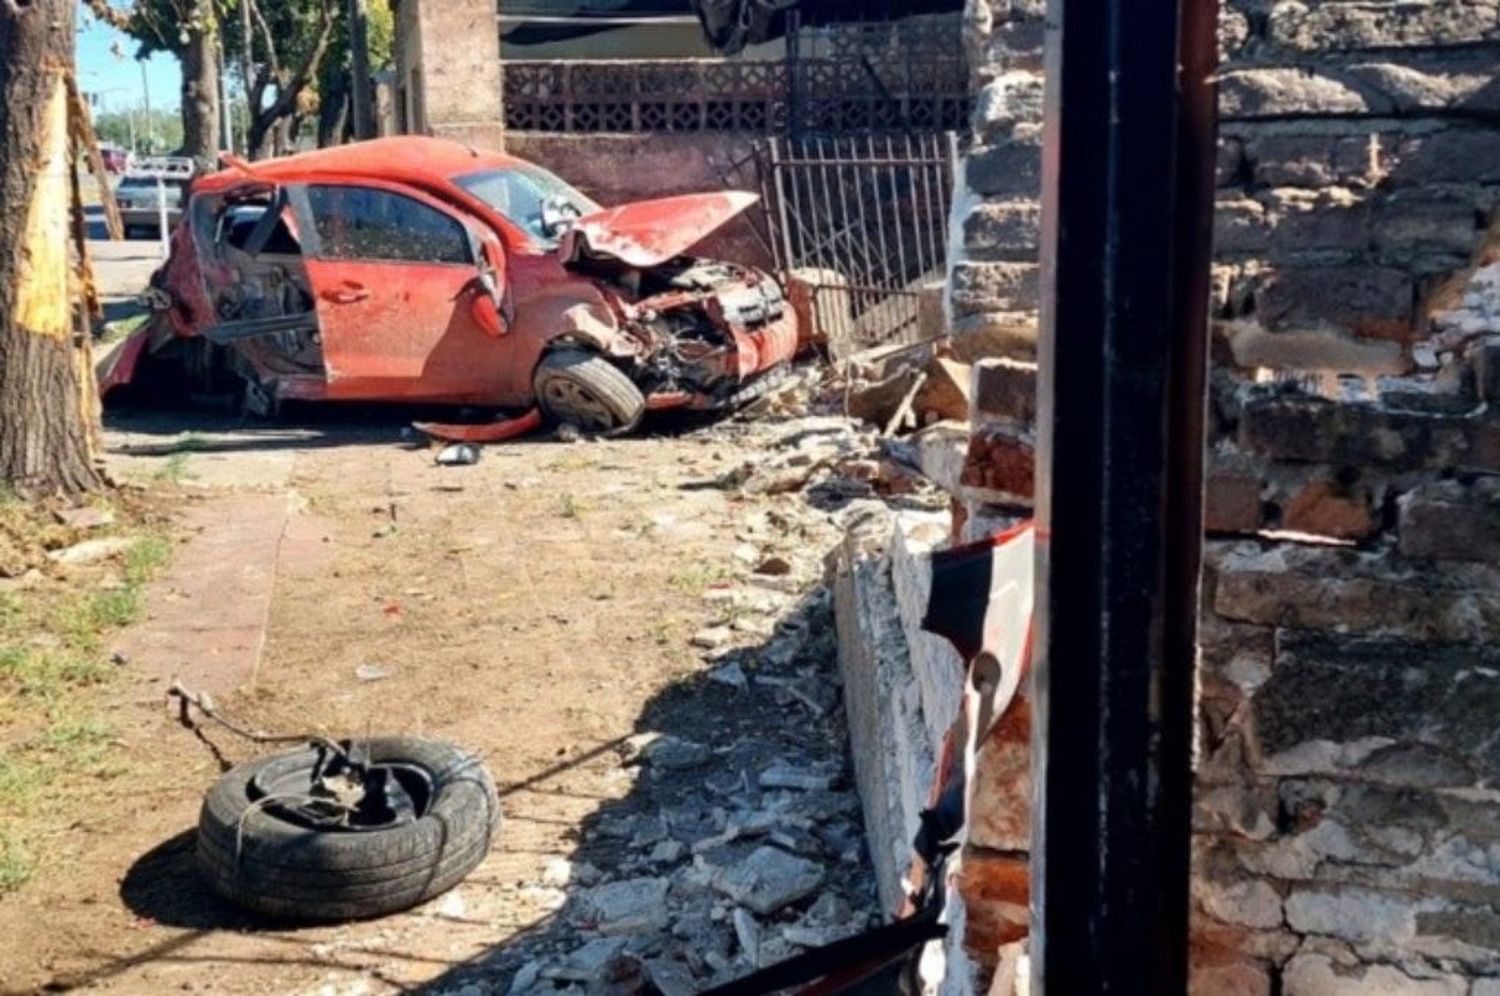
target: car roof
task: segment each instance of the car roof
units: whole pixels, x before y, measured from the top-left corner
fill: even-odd
[[[216,190],[244,182],[247,178],[274,182],[291,182],[323,176],[362,177],[376,179],[429,181],[435,177],[449,178],[480,169],[525,166],[525,161],[500,153],[481,151],[460,143],[422,136],[395,136],[311,151],[281,158],[233,166],[202,178],[198,185],[201,190]]]

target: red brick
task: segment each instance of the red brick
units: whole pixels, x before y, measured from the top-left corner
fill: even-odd
[[[964,485],[1025,497],[1034,494],[1035,448],[1029,433],[1005,426],[991,424],[974,428],[960,483]]]
[[[1344,489],[1328,479],[1317,479],[1307,483],[1283,505],[1281,526],[1287,530],[1340,539],[1363,539],[1373,534],[1379,528],[1372,511],[1369,493],[1357,489]]]
[[[965,905],[966,920],[965,949],[987,970],[994,969],[1001,946],[1024,939],[1029,934],[1029,866],[1027,858],[970,848],[965,850],[957,881],[958,891]]]
[[[926,378],[914,397],[912,407],[922,425],[943,420],[963,421],[968,419],[970,406],[970,365],[945,357],[934,357],[925,370]]]
[[[995,724],[984,744],[978,752],[968,821],[971,841],[978,846],[1007,851],[1021,851],[1029,848],[1031,813],[1030,748],[1032,705],[1025,695],[1019,695]]]
[[[1211,533],[1253,533],[1260,529],[1262,513],[1262,482],[1258,476],[1236,473],[1210,474],[1206,485],[1204,510],[1205,530]]]

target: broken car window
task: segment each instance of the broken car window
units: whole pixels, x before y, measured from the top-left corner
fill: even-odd
[[[231,206],[222,215],[219,222],[219,241],[237,249],[244,249],[267,209],[267,205],[263,203],[244,203]],[[300,255],[300,246],[287,224],[287,217],[284,212],[260,250],[261,254],[282,255]]]
[[[458,264],[473,263],[468,235],[460,222],[413,198],[386,190],[354,186],[312,185],[307,190],[308,201],[321,245],[321,256],[328,258],[380,260]]]
[[[457,177],[455,182],[466,191],[478,198],[524,229],[536,240],[548,246],[554,246],[561,233],[548,228],[544,221],[544,207],[550,202],[563,213],[575,217],[601,210],[599,205],[552,173],[538,167],[514,167],[506,169],[481,171]]]

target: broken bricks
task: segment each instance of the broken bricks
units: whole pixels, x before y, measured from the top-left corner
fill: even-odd
[[[873,369],[890,371],[876,380],[856,380],[848,391],[846,408],[850,415],[879,429],[888,435],[904,432],[944,420],[967,421],[969,417],[972,375],[970,365],[947,356],[928,356],[920,352],[909,351],[902,366],[898,357],[883,358]],[[868,371],[871,367],[852,364],[857,379],[861,370]]]

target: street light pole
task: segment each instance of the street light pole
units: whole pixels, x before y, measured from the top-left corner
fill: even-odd
[[[220,105],[224,148],[232,156],[235,152],[231,103],[227,68],[222,68],[218,83],[220,91]]]
[[[142,79],[144,100],[144,130],[148,154],[154,150],[154,127],[151,115],[151,107],[149,89],[149,82],[146,62],[142,59],[140,63]]]

